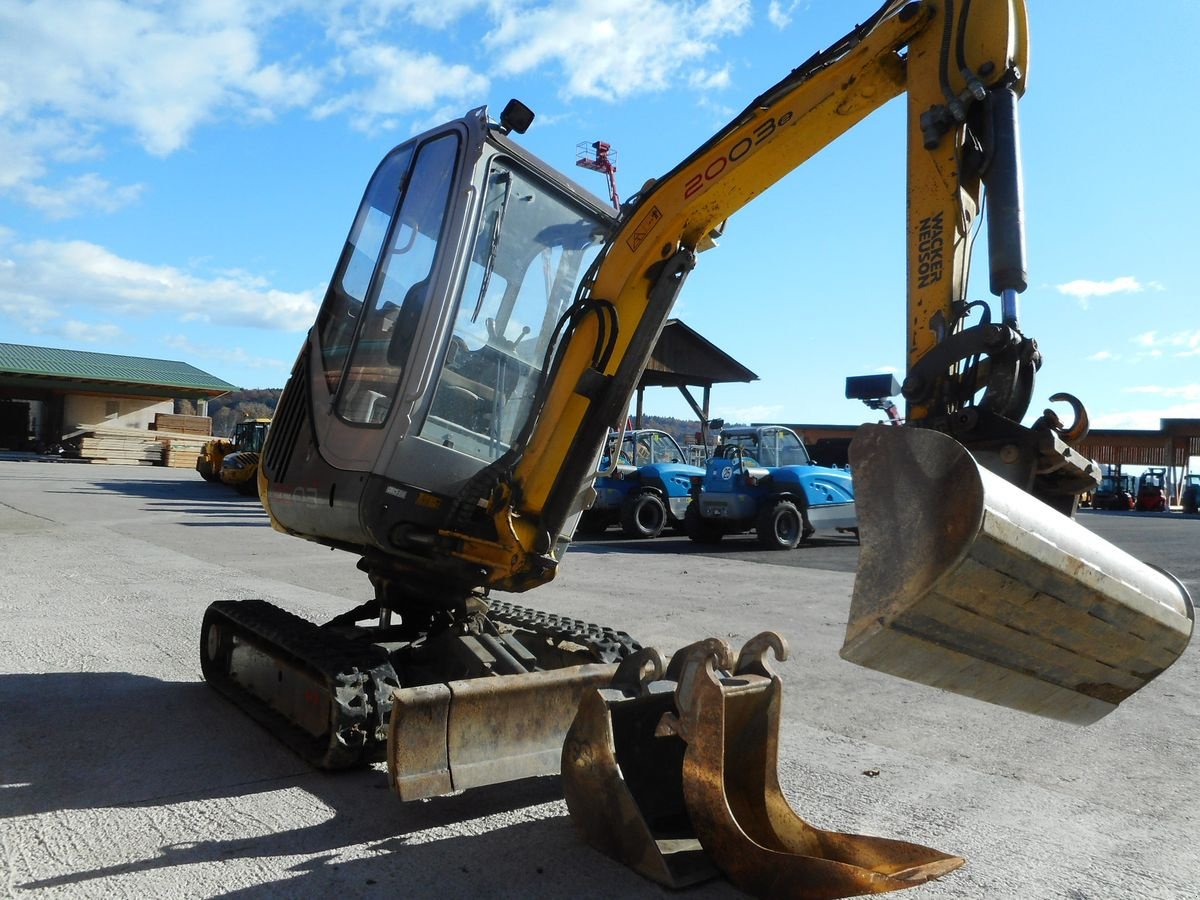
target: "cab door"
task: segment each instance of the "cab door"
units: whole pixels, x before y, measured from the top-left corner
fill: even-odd
[[[378,168],[368,188],[314,330],[318,339],[313,342],[314,396],[326,395],[326,404],[315,403],[317,432],[323,456],[334,466],[362,471],[372,468],[387,442],[402,440],[410,424],[413,390],[405,387],[416,381],[432,349],[422,337],[441,312],[447,283],[454,270],[460,229],[452,224],[463,220],[470,192],[456,189],[464,176],[463,149],[466,137],[458,127],[397,147]],[[318,414],[323,405],[329,414]]]

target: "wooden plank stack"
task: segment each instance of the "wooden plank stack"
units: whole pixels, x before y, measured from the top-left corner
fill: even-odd
[[[206,436],[194,437],[173,437],[162,439],[162,464],[167,467],[192,469],[196,467],[198,457],[203,446],[212,437]]]
[[[168,467],[193,469],[196,465],[198,456],[203,446],[212,436],[212,417],[202,416],[158,413],[152,426],[153,430],[162,436],[163,451],[162,458],[163,465]]]
[[[162,465],[163,446],[147,431],[100,425],[82,425],[76,432],[64,438],[64,442],[75,448],[81,458],[92,462],[121,465]]]
[[[97,463],[125,465],[163,465],[176,468],[194,468],[202,446],[211,438],[211,421],[209,417],[157,414],[151,431],[99,424],[81,425],[63,440],[78,451],[80,458]]]
[[[207,416],[156,413],[154,422],[150,427],[153,431],[170,432],[178,434],[209,437],[212,433],[212,418]]]

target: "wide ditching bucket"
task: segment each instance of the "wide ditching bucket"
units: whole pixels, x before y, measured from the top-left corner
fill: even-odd
[[[962,858],[903,841],[823,830],[808,823],[791,809],[778,784],[777,765],[781,683],[766,657],[787,658],[786,643],[769,631],[749,641],[736,658],[727,642],[713,638],[679,650],[665,670],[658,652],[649,649],[623,663],[611,687],[587,694],[563,747],[562,778],[569,811],[590,844],[659,883],[677,888],[721,874],[753,896],[821,900],[892,891],[921,884],[961,866]]]
[[[1077,724],[1094,723],[1162,672],[1182,654],[1193,631],[1194,609],[1185,587],[1167,573],[1143,563],[978,464],[967,448],[942,433],[913,427],[862,426],[850,448],[861,543],[860,557],[842,657],[869,668],[1008,707]]]

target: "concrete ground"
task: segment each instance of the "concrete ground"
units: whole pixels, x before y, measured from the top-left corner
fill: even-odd
[[[342,611],[369,591],[352,557],[272,532],[257,504],[185,471],[0,460],[0,894],[10,896],[125,897],[251,896],[256,897],[653,897],[669,894],[584,845],[569,820],[557,778],[542,778],[404,806],[392,797],[380,769],[329,776],[311,770],[200,681],[198,660],[199,623],[212,600],[262,597],[317,621]],[[1194,644],[1172,668],[1099,724],[1081,729],[989,706],[860,669],[838,659],[858,548],[848,540],[775,555],[728,542],[713,553],[697,553],[683,540],[657,543],[610,540],[574,547],[558,581],[519,602],[627,629],[643,642],[671,650],[707,635],[740,643],[760,630],[777,629],[791,641],[792,659],[778,666],[786,684],[779,776],[796,811],[823,827],[905,838],[968,858],[965,868],[907,894],[914,898],[1178,898],[1198,896],[1200,857],[1194,838],[1200,819],[1200,653]],[[1176,570],[1200,597],[1200,519],[1082,515],[1083,521],[1123,547]],[[680,895],[688,899],[741,896],[717,881]]]

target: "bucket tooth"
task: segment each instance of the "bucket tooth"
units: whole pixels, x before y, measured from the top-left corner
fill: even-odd
[[[1141,562],[977,463],[968,449],[942,433],[913,427],[861,426],[849,451],[855,478],[861,549],[842,657],[863,666],[986,701],[1077,724],[1094,723],[1158,675],[1182,654],[1192,634],[1194,611],[1186,589],[1169,574]]]
[[[612,688],[591,692],[584,700],[564,747],[563,778],[568,807],[590,844],[659,883],[678,888],[720,873],[752,895],[818,900],[889,891],[917,885],[957,868],[964,860],[912,843],[820,830],[793,813],[779,787],[776,768],[781,684],[765,660],[768,652],[785,659],[787,645],[778,634],[765,633],[749,641],[736,660],[727,642],[710,638],[679,651],[664,673],[661,658],[645,653],[634,680],[619,672]]]

